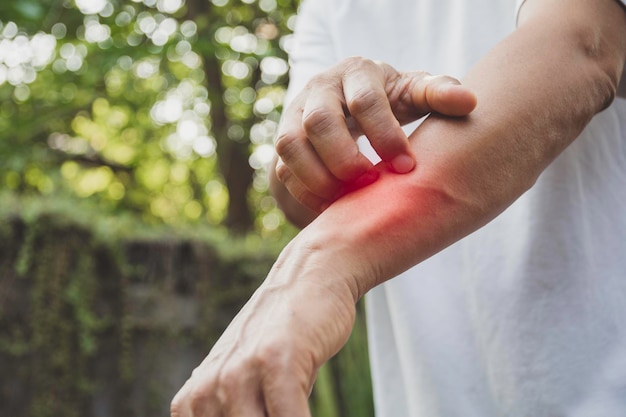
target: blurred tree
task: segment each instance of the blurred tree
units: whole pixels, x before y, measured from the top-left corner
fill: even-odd
[[[95,201],[105,212],[138,212],[147,222],[176,224],[203,221],[225,225],[235,232],[246,232],[256,225],[264,234],[279,229],[282,219],[272,199],[267,196],[267,182],[263,171],[272,154],[271,143],[276,127],[287,78],[286,54],[299,0],[17,0],[0,2],[0,186],[21,193],[61,193]]]
[[[150,285],[155,298],[167,301],[169,296],[198,297],[204,324],[191,334],[168,330],[150,335],[156,348],[168,348],[164,334],[175,344],[198,343],[204,355],[208,339],[215,338],[225,324],[263,278],[283,241],[268,245],[264,237],[279,236],[285,222],[268,193],[265,167],[273,155],[272,145],[287,81],[287,55],[299,0],[1,0],[0,9],[0,235],[0,363],[14,365],[18,375],[11,372],[0,404],[18,416],[88,416],[93,393],[105,386],[105,401],[116,401],[112,415],[132,415],[129,385],[147,384],[132,373],[132,335],[146,331],[131,320],[137,302],[130,290],[136,284],[141,296]],[[317,415],[373,416],[365,330],[361,317],[349,347],[322,370],[311,401]],[[213,251],[175,227],[137,227],[134,214],[151,224],[184,225],[199,223],[224,225],[237,234],[255,228],[259,235],[224,241],[223,229],[206,236]],[[92,211],[78,209],[76,200],[92,202],[103,215],[94,221]],[[110,366],[111,383],[92,373],[95,366]],[[170,397],[145,402],[152,410]],[[31,403],[14,395],[17,386]],[[158,364],[149,372],[172,369]],[[166,274],[153,265],[167,265]],[[168,382],[159,376],[154,385]],[[185,361],[183,353],[174,358]]]

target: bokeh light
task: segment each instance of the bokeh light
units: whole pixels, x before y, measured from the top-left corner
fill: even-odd
[[[4,27],[0,35],[0,86],[6,82],[14,86],[18,86],[22,84],[29,84],[35,81],[37,71],[41,71],[54,59],[57,39],[52,35],[43,33],[38,33],[30,37],[19,32],[16,24],[12,22],[8,22]]]
[[[222,222],[230,200],[225,173],[220,172],[217,151],[235,145],[239,157],[238,170],[255,173],[245,203],[251,203],[257,225],[265,230],[275,230],[277,216],[267,214],[277,209],[262,199],[268,188],[264,170],[273,156],[272,142],[275,135],[287,79],[288,65],[284,51],[290,47],[290,32],[294,25],[295,3],[287,8],[282,0],[209,0],[210,18],[197,14],[200,9],[190,0],[71,0],[62,2],[59,15],[46,14],[49,2],[29,0],[36,8],[17,7],[0,19],[0,91],[6,99],[0,107],[0,127],[10,138],[2,150],[14,148],[23,154],[10,158],[11,168],[0,166],[0,183],[13,190],[59,191],[100,202],[103,207],[133,210],[153,221],[174,222],[184,220]]]
[[[82,13],[88,15],[92,15],[97,14],[104,10],[108,3],[108,0],[75,0],[75,4]]]

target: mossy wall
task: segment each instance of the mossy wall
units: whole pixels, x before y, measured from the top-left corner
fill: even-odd
[[[71,210],[10,210],[0,213],[0,400],[0,415],[16,417],[114,417],[167,416],[171,398],[264,277],[274,260],[280,244],[252,238],[235,240],[223,235],[204,236],[163,229],[148,232],[132,222],[101,221],[82,215],[72,216]],[[342,352],[321,370],[311,399],[314,415],[321,417],[373,416],[364,322],[360,315],[351,341]]]

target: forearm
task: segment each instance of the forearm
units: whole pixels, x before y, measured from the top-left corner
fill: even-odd
[[[342,281],[347,281],[355,298],[381,282],[418,263],[487,223],[527,190],[550,162],[576,138],[588,121],[612,100],[623,66],[625,17],[613,3],[598,1],[598,7],[587,10],[586,20],[595,21],[590,12],[601,14],[607,25],[579,24],[577,15],[568,14],[568,20],[547,22],[532,15],[521,22],[519,29],[481,60],[463,82],[477,94],[479,105],[469,117],[462,119],[431,117],[411,137],[414,153],[417,157],[417,167],[411,174],[399,175],[384,173],[376,183],[343,197],[323,213],[297,237],[285,254],[307,260],[305,265],[330,265]]]
[[[325,210],[285,248],[261,287],[243,308],[172,402],[172,416],[210,415],[259,415],[278,416],[307,415],[307,398],[319,367],[341,348],[350,335],[355,314],[355,301],[371,288],[423,260],[489,222],[529,188],[543,170],[574,139],[589,120],[612,100],[621,73],[626,47],[626,14],[611,0],[529,0],[519,29],[480,61],[463,82],[478,96],[478,106],[470,116],[459,120],[433,115],[410,136],[411,151],[417,157],[417,167],[409,174],[395,174],[380,165],[378,181],[340,197]]]

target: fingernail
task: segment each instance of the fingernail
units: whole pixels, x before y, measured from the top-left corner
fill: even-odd
[[[396,173],[407,173],[413,170],[415,163],[414,159],[410,156],[405,154],[401,154],[396,157],[391,161],[391,165],[393,169]]]
[[[451,92],[456,90],[457,91],[465,91],[468,89],[467,88],[457,83],[449,82],[447,83],[438,85],[437,88],[440,92]]]

